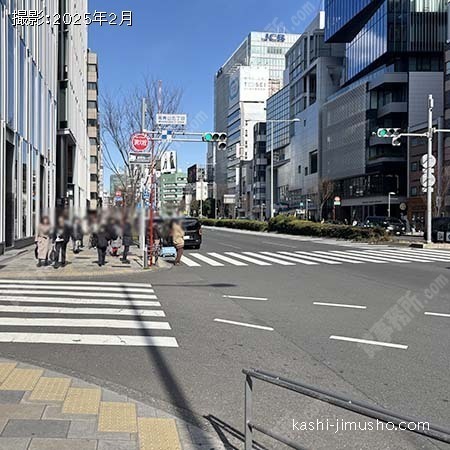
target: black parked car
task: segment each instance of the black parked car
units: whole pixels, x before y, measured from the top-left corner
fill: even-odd
[[[450,242],[449,235],[450,237],[450,217],[441,217],[439,218],[434,218],[432,222],[432,242]]]
[[[186,217],[181,219],[181,223],[183,228],[185,232],[185,248],[200,249],[202,242],[202,229],[200,221],[196,218]]]
[[[405,234],[406,230],[406,226],[404,222],[399,219],[391,217],[381,216],[370,216],[365,219],[364,227],[372,228],[377,227],[386,229],[390,234],[400,235]]]

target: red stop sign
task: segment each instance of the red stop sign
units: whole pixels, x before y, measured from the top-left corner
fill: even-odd
[[[132,150],[136,152],[143,152],[147,150],[149,146],[150,141],[148,137],[144,134],[140,133],[137,133],[132,136],[131,141]]]

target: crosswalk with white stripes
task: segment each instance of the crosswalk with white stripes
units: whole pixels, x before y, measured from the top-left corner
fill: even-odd
[[[144,283],[95,282],[43,280],[10,280],[0,279],[0,343],[51,344],[145,347],[178,347],[178,341],[171,335],[172,328],[166,320],[166,316],[151,285]]]
[[[219,253],[215,252],[203,253],[194,252],[186,253],[182,258],[182,262],[186,267],[197,268],[206,266],[218,268],[230,266],[238,267],[253,266],[315,266],[322,265],[337,266],[345,264],[359,265],[364,264],[402,264],[438,262],[439,263],[450,262],[450,252],[441,250],[422,249],[368,246],[343,250],[313,251],[290,251],[229,252]]]

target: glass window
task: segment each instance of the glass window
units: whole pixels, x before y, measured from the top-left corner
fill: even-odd
[[[23,237],[27,236],[27,228],[28,206],[28,198],[29,198],[27,189],[28,181],[28,167],[29,163],[28,158],[28,145],[24,140],[22,143],[22,235]]]
[[[7,58],[8,62],[7,75],[7,122],[11,128],[14,128],[15,102],[15,37],[16,37],[15,33],[14,28],[10,20],[7,20],[8,36],[8,54]]]

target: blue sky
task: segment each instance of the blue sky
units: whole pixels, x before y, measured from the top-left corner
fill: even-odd
[[[184,93],[180,112],[185,113],[192,117],[201,112],[209,116],[204,129],[210,129],[213,122],[213,79],[215,73],[249,32],[284,27],[287,32],[300,33],[314,17],[314,13],[319,9],[320,0],[285,0],[281,2],[273,0],[195,0],[189,1],[133,0],[89,0],[90,12],[99,11],[119,13],[123,10],[133,10],[133,27],[91,24],[89,30],[89,46],[99,54],[100,90],[108,92],[131,88],[146,74],[161,80],[166,84],[182,88]],[[197,162],[205,162],[206,145],[184,144],[178,151],[179,165],[182,169]]]

